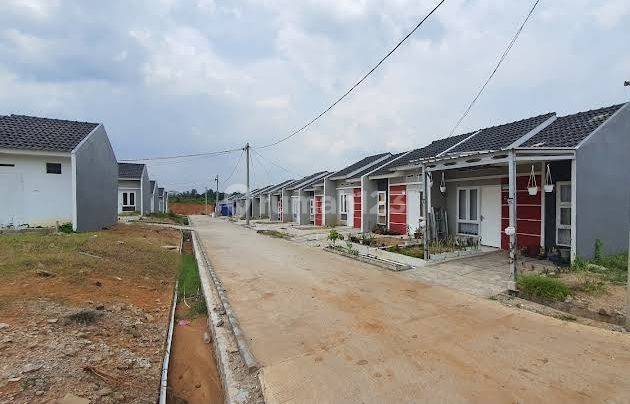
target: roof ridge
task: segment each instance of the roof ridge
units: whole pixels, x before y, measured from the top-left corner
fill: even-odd
[[[55,118],[46,117],[30,115],[18,114],[12,114],[10,115],[0,115],[0,117],[17,117],[41,119],[60,122],[70,122],[88,124],[92,124],[97,125],[102,124],[98,122],[84,121],[67,119]]]

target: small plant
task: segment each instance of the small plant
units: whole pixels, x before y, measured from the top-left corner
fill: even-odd
[[[526,296],[545,300],[560,301],[564,301],[570,294],[570,288],[560,280],[536,274],[530,275],[521,275],[517,281],[517,288]]]
[[[344,240],[344,236],[341,234],[335,229],[331,229],[329,232],[328,238],[331,242],[333,246],[335,246],[338,239],[339,240]]]
[[[72,223],[68,223],[70,222],[59,225],[58,230],[59,232],[64,233],[71,234],[69,233],[74,233],[73,227]]]
[[[361,240],[360,238],[360,243],[364,245],[369,246],[373,245],[375,238],[371,233],[362,233],[360,234]]]
[[[353,248],[352,242],[348,241],[346,241],[347,252],[353,255],[359,256],[359,252],[357,249]]]
[[[601,240],[600,239],[596,239],[595,243],[593,261],[594,263],[598,264],[602,261],[603,255],[603,244]]]

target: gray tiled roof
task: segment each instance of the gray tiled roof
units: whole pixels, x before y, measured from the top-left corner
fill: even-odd
[[[118,163],[118,170],[119,172],[118,177],[120,178],[133,179],[137,179],[141,178],[145,165],[137,163]]]
[[[91,132],[99,125],[96,123],[92,123],[18,115],[12,115],[8,116],[0,116],[0,148],[12,149],[48,151],[59,152],[70,152]]]
[[[477,151],[496,150],[500,150],[507,147],[526,134],[553,116],[554,112],[545,114],[509,123],[482,129],[471,138],[449,151],[449,153],[460,153]]]
[[[425,147],[413,150],[413,151],[397,160],[391,162],[370,175],[372,176],[383,175],[391,173],[396,167],[407,166],[415,163],[422,159],[434,157],[469,137],[474,133],[467,133],[436,140]]]
[[[327,173],[326,171],[322,171],[320,172],[314,173],[308,176],[306,176],[301,179],[296,181],[288,186],[287,188],[291,190],[294,190],[299,188],[303,188],[307,185],[314,181],[316,181],[320,179],[323,175]]]
[[[150,180],[150,192],[153,193],[155,189],[156,181],[152,180]]]
[[[612,106],[591,110],[557,118],[553,123],[521,145],[525,147],[575,147],[585,138],[596,129],[625,104],[619,104]]]
[[[326,171],[321,173],[322,175],[318,177],[316,177],[305,183],[301,186],[301,188],[308,189],[308,188],[312,188],[315,184],[322,183],[324,182],[324,178],[330,175],[332,173],[327,171]]]
[[[265,194],[272,193],[273,193],[283,188],[294,181],[295,180],[291,179],[283,182],[270,187],[270,188],[265,191]]]
[[[358,172],[350,177],[346,179],[349,180],[354,180],[359,179],[364,175],[377,169],[377,168],[387,164],[391,162],[396,158],[399,157],[405,153],[397,153],[399,154],[395,154],[380,162],[375,165],[366,168]]]
[[[338,171],[331,175],[331,177],[343,177],[367,165],[371,164],[380,159],[391,153],[381,153],[366,157]]]

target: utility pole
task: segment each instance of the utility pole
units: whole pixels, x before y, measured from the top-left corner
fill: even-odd
[[[205,203],[204,208],[206,217],[208,214],[208,187],[206,187],[205,192]]]
[[[215,177],[216,186],[215,201],[215,215],[219,216],[218,215],[218,209],[219,203],[218,205],[219,191],[219,178],[218,173]]]
[[[249,226],[250,224],[250,146],[248,142],[245,147],[246,155],[246,199],[245,203],[246,213],[246,225]]]

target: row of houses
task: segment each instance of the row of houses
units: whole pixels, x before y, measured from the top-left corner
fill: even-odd
[[[168,211],[167,192],[150,179],[145,164],[118,163],[114,152],[103,124],[44,118],[20,115],[0,116],[0,228],[46,227],[70,223],[75,231],[97,230],[116,223],[119,213],[133,211],[142,214]]]
[[[564,116],[548,113],[437,140],[423,147],[402,153],[381,153],[366,157],[334,172],[321,171],[297,180],[289,180],[252,191],[250,204],[240,195],[222,205],[230,205],[231,213],[242,217],[248,204],[252,218],[320,226],[349,226],[360,232],[382,231],[397,234],[416,234],[420,232],[429,239],[463,238],[487,246],[509,250],[511,245],[530,255],[554,249],[568,253],[571,257],[592,255],[595,239],[601,240],[607,252],[614,253],[628,249],[628,217],[630,209],[630,102]]]

